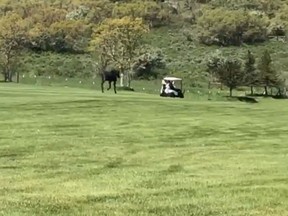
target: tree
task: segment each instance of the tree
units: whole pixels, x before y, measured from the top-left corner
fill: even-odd
[[[84,47],[86,47],[88,39],[87,38],[91,35],[90,31],[90,27],[86,22],[78,20],[63,20],[65,21],[56,22],[51,25],[48,30],[49,35],[50,34],[51,38],[54,38],[53,42],[54,41],[63,41],[64,45],[65,46],[55,47],[55,49],[59,52],[67,51],[70,52],[81,53],[84,49]]]
[[[72,0],[72,10],[69,11],[66,16],[69,19],[79,19],[83,20],[84,19],[90,23],[97,23],[97,24],[101,22],[112,15],[112,12],[114,8],[114,4],[112,1],[108,0]]]
[[[1,63],[3,71],[2,72],[4,76],[4,82],[12,82],[12,77],[13,79],[14,72],[12,68],[15,64],[15,62],[21,51],[26,40],[26,35],[28,27],[28,22],[16,13],[12,12],[8,12],[5,16],[1,17],[0,22],[0,51]]]
[[[243,42],[248,43],[258,42],[262,42],[267,40],[267,21],[265,17],[261,18],[259,15],[250,13],[246,11],[242,10],[229,10],[225,8],[220,8],[213,9],[206,9],[203,11],[203,15],[199,18],[197,23],[198,37],[201,43],[208,45],[216,44],[225,46],[232,45],[241,45]]]
[[[281,7],[281,4],[284,5],[281,1],[282,0],[265,0],[263,1],[264,0],[258,2],[261,4],[261,10],[269,16],[269,18],[274,17],[277,12]]]
[[[237,59],[225,59],[220,68],[217,73],[221,82],[229,88],[230,96],[231,98],[232,94],[232,90],[239,86],[239,85],[243,84],[244,75],[242,70],[241,69],[241,62]]]
[[[157,78],[160,73],[163,72],[166,67],[165,57],[161,49],[158,49],[153,47],[145,46],[140,50],[139,55],[135,60],[134,64],[133,65],[133,70],[135,73],[135,77],[139,79],[144,79]]]
[[[113,17],[117,18],[121,18],[126,16],[130,16],[134,18],[142,18],[142,19],[153,27],[157,27],[165,25],[169,23],[170,21],[170,14],[167,7],[163,7],[161,4],[153,1],[147,1],[137,0],[139,1],[135,1],[117,4],[116,5],[113,10]]]
[[[122,73],[126,72],[125,74],[127,82],[127,86],[130,87],[131,82],[132,78],[132,71],[133,59],[137,54],[137,49],[141,44],[141,40],[143,36],[149,29],[147,25],[143,21],[141,18],[124,17],[122,18],[112,19],[108,19],[95,28],[90,45],[90,49],[95,51],[101,55],[103,55],[105,59],[117,65],[120,69]]]
[[[77,23],[77,21],[69,21],[71,20],[65,22],[65,17],[66,11],[63,9],[59,9],[55,6],[47,6],[43,5],[44,4],[39,4],[38,9],[35,5],[31,10],[29,18],[31,24],[31,28],[29,31],[29,42],[26,47],[32,50],[43,51],[51,51],[62,52],[67,50],[71,51],[71,49],[69,50],[68,46],[65,39],[67,29],[71,28],[71,24]],[[80,28],[74,27],[74,29],[82,29]],[[74,34],[79,33],[76,30]],[[82,26],[86,26],[83,23]]]
[[[210,73],[212,72],[217,77],[219,81],[229,88],[230,98],[232,95],[232,91],[237,87],[243,84],[244,80],[244,74],[242,70],[241,69],[242,65],[240,60],[231,58],[220,57],[216,57],[209,61],[209,69]]]
[[[206,57],[207,65],[206,63],[207,68],[206,73],[205,75],[207,76],[209,81],[208,82],[208,88],[210,89],[212,84],[214,84],[216,83],[221,85],[221,91],[222,89],[222,84],[219,80],[217,74],[217,70],[219,69],[221,61],[221,59],[225,59],[224,58],[223,54],[221,50],[218,49],[210,55]]]
[[[264,94],[267,95],[268,95],[268,87],[278,85],[279,81],[279,76],[276,71],[276,70],[273,69],[272,64],[272,59],[269,51],[267,50],[265,50],[262,55],[259,63],[258,66],[259,72],[260,70],[261,81],[264,85]]]
[[[245,62],[244,69],[245,78],[244,82],[246,86],[247,85],[250,86],[251,90],[251,95],[253,95],[254,94],[253,89],[254,85],[259,84],[259,79],[260,79],[258,71],[256,70],[255,61],[256,63],[254,55],[252,54],[250,50],[248,50]]]
[[[277,11],[277,12],[276,16],[272,19],[271,19],[269,27],[269,31],[270,35],[278,37],[277,38],[278,41],[279,36],[285,36],[287,32],[288,28],[288,6],[284,6],[284,7]]]

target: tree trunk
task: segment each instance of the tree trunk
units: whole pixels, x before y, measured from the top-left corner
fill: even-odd
[[[8,74],[9,78],[8,76],[9,79],[9,82],[13,82],[13,75],[11,71],[10,70]]]
[[[8,82],[8,74],[5,70],[4,77],[4,82]]]
[[[266,85],[264,88],[264,95],[267,96],[268,96],[268,87]]]
[[[128,86],[130,89],[131,85],[131,76],[132,75],[128,74]]]
[[[128,87],[128,75],[126,71],[125,80],[125,84],[126,82],[125,86]]]
[[[131,82],[132,80],[131,75],[128,71],[126,74],[126,86],[130,88],[131,86]]]
[[[278,88],[278,90],[276,94],[276,96],[282,96],[281,89],[282,88]]]
[[[232,87],[229,88],[230,96],[231,97],[232,97],[232,93],[233,89]]]
[[[120,86],[123,87],[123,79],[124,75],[121,71],[120,76]]]
[[[251,87],[251,96],[255,95],[254,94],[254,89],[252,85]]]
[[[21,73],[17,72],[17,83],[21,82],[20,81],[20,74]]]

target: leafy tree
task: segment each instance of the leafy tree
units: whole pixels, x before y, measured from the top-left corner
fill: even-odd
[[[262,11],[266,14],[267,14],[269,18],[270,18],[274,17],[277,12],[281,7],[282,6],[285,4],[282,0],[261,0],[263,1],[259,1],[259,2],[261,6],[261,11]]]
[[[233,58],[218,57],[220,58],[215,58],[210,61],[209,66],[210,64],[210,68],[221,83],[222,83],[229,88],[230,96],[232,96],[232,90],[243,84],[244,80],[244,76],[245,76],[241,68],[242,66],[241,61],[237,59]]]
[[[244,84],[250,86],[251,90],[251,95],[253,95],[254,94],[253,87],[258,84],[259,84],[260,78],[258,71],[257,72],[256,67],[255,65],[256,61],[254,56],[250,50],[248,50],[246,58],[244,68],[245,77]]]
[[[28,45],[27,43],[27,48],[38,51],[53,51],[63,53],[63,52],[78,53],[83,53],[83,50],[87,47],[88,39],[91,34],[91,30],[90,25],[87,21],[67,16],[67,11],[64,9],[58,8],[55,6],[50,6],[44,7],[41,3],[38,7],[32,7],[31,12],[33,12],[29,17],[32,27],[29,32],[30,39]]]
[[[51,37],[57,40],[62,40],[64,43],[64,47],[55,47],[59,52],[67,50],[67,51],[81,53],[85,48],[88,42],[88,38],[90,37],[91,33],[91,26],[85,22],[84,21],[76,20],[63,20],[65,21],[56,22],[51,25],[48,30],[49,33]]]
[[[278,40],[279,35],[280,36],[285,36],[288,29],[288,6],[285,6],[279,10],[274,18],[270,20],[269,31],[270,35],[275,36],[276,36]]]
[[[91,49],[89,46],[91,52],[92,66],[93,67],[95,76],[99,75],[109,66],[111,66],[111,59],[109,59],[109,57],[105,51],[104,53],[105,48],[100,45],[94,45]]]
[[[90,23],[98,24],[107,18],[111,18],[114,5],[113,1],[107,0],[72,0],[71,4],[73,8],[74,9],[67,14],[67,18],[80,19],[78,18],[83,19]]]
[[[52,25],[55,25],[55,23],[62,23],[65,19],[65,15],[66,11],[64,9],[60,9],[50,6],[45,7],[42,3],[38,5],[34,5],[34,7],[31,6],[30,12],[28,12],[32,14],[26,19],[29,19],[31,24],[31,28],[29,31],[29,43],[27,43],[27,48],[34,50],[47,51],[57,51],[60,49],[65,48],[65,43],[63,39],[57,35],[53,35],[54,31],[52,30],[56,28],[51,28]]]
[[[139,1],[134,1],[126,3],[121,3],[116,5],[113,10],[113,17],[117,18],[121,18],[126,16],[130,16],[134,18],[139,17],[137,18],[142,18],[142,19],[153,27],[156,27],[168,24],[170,21],[170,15],[168,9],[153,1],[147,1],[137,0]]]
[[[265,50],[262,55],[260,61],[258,65],[258,68],[260,72],[261,76],[261,81],[264,85],[264,90],[265,88],[264,94],[267,95],[268,95],[268,87],[274,86],[279,84],[279,76],[276,71],[276,70],[273,69],[272,64],[272,59],[269,51],[267,50]]]
[[[191,11],[192,11],[196,8],[198,7],[198,1],[196,0],[184,0],[184,9]]]
[[[133,65],[133,71],[135,71],[135,76],[139,79],[144,79],[157,78],[161,71],[166,68],[166,66],[165,57],[163,53],[160,49],[156,49],[151,47],[143,47],[139,54],[141,55],[136,58],[135,57],[135,62]]]
[[[211,3],[211,4],[214,8],[219,7],[224,7],[230,9],[236,10],[241,9],[251,10],[262,11],[268,14],[273,12],[278,8],[279,4],[279,0],[234,0],[212,0]]]
[[[59,9],[51,6],[39,5],[37,8],[36,6],[32,9],[31,10],[31,15],[29,16],[32,22],[36,24],[39,23],[41,23],[44,27],[48,28],[50,26],[54,23],[64,20],[65,20],[66,16],[66,10],[62,9]]]
[[[257,15],[252,14],[242,10],[228,10],[224,8],[217,8],[215,9],[207,9],[203,11],[203,15],[199,18],[197,24],[198,36],[201,43],[209,45],[213,44],[224,45],[224,46],[231,45],[240,45],[244,42],[250,43],[255,42],[262,42],[267,40],[267,28],[266,30],[267,23],[266,19],[261,17]]]
[[[223,54],[221,50],[217,49],[217,50],[210,55],[209,55],[205,61],[207,62],[206,65],[207,67],[206,74],[204,75],[208,76],[209,84],[209,88],[210,90],[210,85],[215,82],[221,82],[218,79],[217,75],[217,71],[219,68],[221,63],[224,58]]]
[[[1,63],[3,71],[4,77],[5,82],[12,82],[14,72],[12,68],[16,60],[19,56],[24,44],[26,41],[26,34],[28,27],[28,22],[16,13],[12,12],[8,12],[5,16],[1,17],[0,22],[0,51]]]
[[[108,19],[95,28],[94,33],[92,36],[92,40],[90,44],[91,48],[95,50],[102,55],[105,55],[104,59],[107,59],[115,64],[120,68],[122,73],[126,72],[127,86],[131,87],[130,86],[131,81],[132,77],[132,71],[133,59],[137,54],[137,49],[141,44],[141,40],[144,34],[148,32],[148,26],[144,24],[143,20],[140,18],[125,17],[121,18],[113,19]]]

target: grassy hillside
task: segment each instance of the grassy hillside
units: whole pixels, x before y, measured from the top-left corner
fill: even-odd
[[[288,27],[288,0],[241,0],[233,1],[211,0],[181,0],[159,1],[149,0],[145,1],[135,0],[122,1],[102,0],[65,0],[53,1],[31,0],[28,4],[25,0],[15,1],[0,0],[0,13],[1,33],[0,48],[0,71],[4,76],[6,81],[10,80],[13,74],[17,71],[22,74],[42,76],[60,76],[64,78],[71,77],[94,78],[96,70],[94,65],[98,58],[91,58],[90,54],[97,56],[102,52],[102,57],[110,60],[110,64],[124,68],[124,74],[128,75],[130,70],[139,71],[138,78],[146,74],[149,78],[158,73],[160,78],[166,74],[184,77],[190,87],[207,87],[206,62],[212,54],[220,50],[225,57],[232,56],[243,59],[249,48],[258,60],[266,49],[271,52],[275,70],[287,77],[287,39],[286,35]],[[140,66],[134,67],[143,57],[143,53],[153,56],[155,49],[161,51],[164,55],[167,68],[163,70],[161,66],[150,59],[146,68]],[[104,39],[118,49],[111,50],[113,57],[105,55],[109,49]],[[137,35],[129,45],[125,43],[131,35]],[[24,55],[19,58],[14,58],[19,50],[24,51]],[[137,44],[133,49],[124,53],[124,50],[132,44]],[[124,32],[130,30],[129,37]],[[152,49],[147,49],[144,45],[148,45]],[[12,25],[16,30],[17,34],[13,31]],[[124,38],[128,37],[120,42],[119,38]],[[119,30],[127,28],[123,32]],[[128,57],[128,53],[134,54]],[[281,40],[277,41],[278,36]],[[11,55],[7,55],[11,51]]]
[[[259,104],[246,104],[242,103],[175,100],[146,94],[121,92],[117,95],[110,93],[105,94],[85,89],[0,84],[0,91],[0,122],[0,215],[7,215],[139,215],[160,215],[235,216],[244,215],[257,216],[288,215],[287,178],[287,127],[288,115],[285,101],[262,100]]]
[[[169,74],[179,76],[187,79],[186,84],[192,87],[198,86],[205,87],[207,86],[206,72],[206,64],[210,55],[220,50],[227,56],[234,55],[243,58],[248,49],[252,51],[258,60],[265,49],[268,49],[271,53],[275,69],[286,74],[288,71],[288,64],[287,60],[288,56],[287,50],[288,46],[285,42],[274,40],[264,43],[256,45],[244,45],[239,47],[233,46],[229,47],[211,46],[202,45],[196,40],[188,41],[185,32],[191,27],[187,26],[176,26],[172,27],[163,27],[158,29],[152,30],[148,36],[144,39],[145,43],[161,50],[165,56],[167,64],[166,74]],[[50,76],[56,73],[66,78],[71,74],[78,76],[81,74],[81,77],[92,78],[95,74],[95,69],[92,65],[93,60],[89,54],[60,54],[48,52],[35,54],[30,52],[25,54],[24,59],[19,70],[21,73],[27,73],[31,75],[38,74]]]
[[[248,49],[252,51],[255,54],[256,58],[260,58],[261,54],[267,48],[271,53],[274,61],[274,65],[277,70],[283,71],[287,71],[288,65],[287,59],[288,55],[287,50],[288,46],[285,42],[274,40],[264,43],[251,45],[233,46],[229,47],[213,46],[208,46],[202,45],[196,40],[194,34],[194,40],[191,41],[187,40],[186,31],[191,30],[191,26],[184,25],[183,27],[177,26],[169,28],[168,27],[155,30],[151,32],[150,37],[146,39],[148,43],[153,46],[161,48],[166,55],[169,62],[169,68],[172,72],[179,73],[189,73],[204,72],[206,69],[206,65],[209,55],[216,52],[217,50],[221,50],[223,54],[228,56],[231,55],[242,57],[246,54]],[[191,33],[193,39],[193,30]]]

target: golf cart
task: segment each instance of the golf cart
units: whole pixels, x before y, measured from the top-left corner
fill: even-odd
[[[174,97],[184,98],[184,92],[182,92],[182,80],[181,78],[173,77],[164,77],[162,81],[162,85],[160,93],[161,98],[162,97],[171,97],[176,98]],[[180,83],[180,88],[176,88],[174,84],[177,81],[181,82]],[[165,88],[167,88],[167,86],[169,86],[169,90]]]

